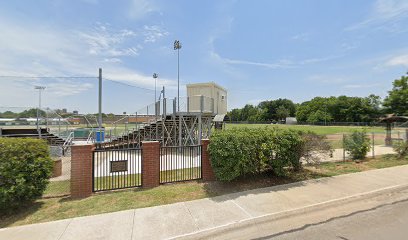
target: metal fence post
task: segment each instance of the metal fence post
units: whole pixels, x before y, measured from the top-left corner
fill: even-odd
[[[343,145],[343,161],[347,160],[346,159],[345,152],[345,134],[343,134],[342,147]]]
[[[375,136],[373,131],[372,136],[372,158],[375,158],[375,148],[374,150],[375,146]]]
[[[177,114],[176,113],[177,102],[177,98],[174,98],[173,101],[173,115]]]
[[[138,130],[138,125],[137,116],[137,112],[135,112],[135,130]]]
[[[190,111],[190,103],[189,100],[190,102],[190,97],[187,97],[187,113],[191,112]]]
[[[166,100],[168,99],[164,98],[163,99],[163,117],[165,120],[167,112],[166,105]]]

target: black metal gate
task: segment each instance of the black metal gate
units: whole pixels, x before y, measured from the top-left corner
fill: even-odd
[[[194,180],[202,178],[202,151],[201,145],[194,145],[192,146],[171,146],[161,147],[160,162],[160,183],[166,183],[182,181]]]
[[[142,149],[136,148],[130,148],[126,149],[96,149],[93,153],[93,166],[92,170],[93,174],[93,181],[92,183],[94,192],[109,190],[138,187],[142,185]]]

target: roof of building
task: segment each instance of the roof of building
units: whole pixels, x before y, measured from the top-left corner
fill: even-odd
[[[214,86],[223,90],[226,92],[227,90],[214,82],[206,82],[204,83],[195,83],[187,84],[186,86],[187,88],[192,87],[198,87],[203,86],[207,87],[210,86]]]
[[[380,122],[391,122],[404,121],[408,121],[408,116],[400,116],[392,115],[388,115],[387,117],[380,119]]]

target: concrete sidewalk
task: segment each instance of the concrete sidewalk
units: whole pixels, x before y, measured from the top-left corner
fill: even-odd
[[[300,182],[278,186],[253,190],[216,197],[148,208],[138,209],[44,223],[0,229],[0,238],[9,240],[20,239],[62,240],[69,239],[143,239],[195,238],[203,233],[216,231],[222,229],[237,227],[249,224],[257,224],[257,221],[265,221],[270,216],[284,216],[291,212],[331,204],[339,204],[350,199],[408,186],[408,165],[363,172]]]

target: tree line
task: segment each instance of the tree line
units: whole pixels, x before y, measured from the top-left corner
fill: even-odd
[[[242,108],[236,108],[231,110],[228,114],[230,121],[237,121],[262,122],[276,122],[284,120],[287,117],[296,117],[299,122],[315,123],[320,122],[371,122],[376,121],[385,114],[408,115],[408,77],[403,75],[400,79],[394,80],[392,90],[388,91],[388,95],[383,101],[379,96],[372,94],[366,97],[335,96],[327,97],[316,97],[308,101],[301,103],[295,103],[289,99],[280,99],[264,101],[256,105],[247,104]]]

